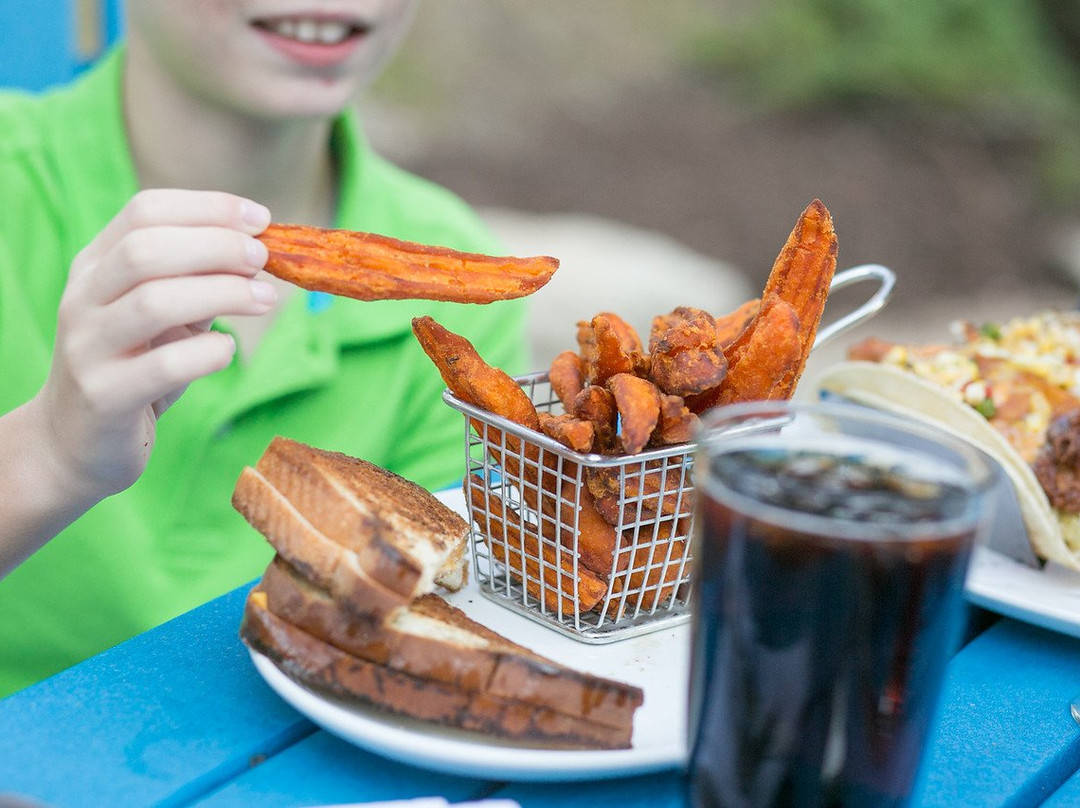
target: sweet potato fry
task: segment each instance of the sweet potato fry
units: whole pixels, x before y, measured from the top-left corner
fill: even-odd
[[[716,318],[716,328],[717,340],[721,347],[725,348],[735,340],[758,313],[761,305],[761,298],[755,298],[742,304],[736,309],[728,314]]]
[[[803,212],[775,261],[765,286],[759,311],[725,351],[728,361],[728,374],[720,386],[688,397],[686,404],[697,414],[717,404],[760,399],[786,399],[792,396],[810,354],[835,270],[837,243],[829,211],[816,198]]]
[[[714,403],[719,405],[737,402],[759,400],[774,400],[791,397],[786,381],[792,377],[792,371],[802,360],[799,321],[791,305],[775,296],[764,301],[761,312],[750,328],[752,335],[733,355],[728,376],[718,389],[718,395]],[[695,399],[690,405],[692,409],[701,406],[702,401]]]
[[[612,525],[623,525],[641,520],[651,520],[660,516],[689,515],[693,509],[688,467],[671,466],[669,461],[658,459],[626,466],[621,476],[618,467],[589,467],[584,470],[586,485],[594,496],[597,510]],[[623,501],[623,512],[619,511],[620,494]]]
[[[624,565],[630,561],[625,555],[617,558],[615,553],[618,537],[612,525],[600,515],[593,496],[585,485],[571,491],[565,487],[558,501],[555,520],[541,519],[540,533],[547,538],[556,540],[566,548],[576,547],[581,564],[605,579],[620,562]],[[552,516],[552,509],[545,505],[543,509],[545,515]],[[559,527],[555,530],[556,522]]]
[[[619,440],[624,454],[636,454],[642,451],[648,442],[659,420],[660,402],[661,395],[655,384],[645,379],[626,373],[618,373],[607,379],[607,387],[613,395],[620,419]]]
[[[576,452],[585,453],[591,452],[595,435],[594,424],[590,421],[580,419],[568,414],[553,415],[547,412],[539,412],[539,425],[541,432]]]
[[[413,318],[412,325],[414,334],[424,350],[435,365],[448,388],[461,400],[533,430],[539,430],[539,421],[536,409],[528,395],[508,373],[487,364],[467,339],[446,329],[429,316]],[[538,508],[542,480],[538,447],[496,427],[470,419],[473,430],[485,437],[492,460],[504,469],[509,478],[520,482],[523,496],[531,508]]]
[[[469,340],[446,329],[428,315],[412,319],[412,329],[421,346],[435,365],[448,388],[460,399],[511,421],[535,430],[538,426],[536,409],[528,395],[513,378],[500,369],[491,366],[481,358]]]
[[[654,351],[657,342],[662,335],[674,328],[686,325],[703,316],[709,320],[711,324],[715,323],[714,318],[704,310],[687,306],[680,306],[667,313],[654,316],[651,322],[648,348],[650,352]]]
[[[625,572],[614,577],[611,584],[612,596],[608,599],[606,613],[613,620],[650,613],[676,594],[680,586],[689,582],[690,572],[687,555],[690,545],[686,537],[688,526],[686,520],[659,523],[640,528],[637,549],[633,549],[633,531],[625,531],[622,543],[634,557]]]
[[[582,565],[576,564],[568,551],[552,543],[542,541],[531,526],[525,525],[524,531],[517,514],[507,509],[500,496],[482,486],[466,482],[472,519],[487,538],[487,543],[495,559],[506,565],[514,577],[523,582],[530,595],[543,603],[546,610],[557,613],[573,614],[575,610],[588,611],[595,607],[607,590],[606,583]]]
[[[418,298],[465,303],[483,303],[526,296],[545,285],[558,268],[558,260],[545,256],[523,258],[490,256],[419,244],[368,233],[275,223],[270,225],[259,237],[269,250],[267,272],[304,288],[365,300]]]
[[[628,497],[624,498],[621,512],[619,508],[620,498],[616,493],[595,499],[597,510],[608,523],[616,527],[640,521],[646,522],[661,518],[657,511],[658,506],[667,513],[678,510],[680,514],[688,514],[692,508],[692,492],[683,492],[681,496],[672,491],[668,491],[662,501],[658,496]]]
[[[662,395],[659,419],[657,426],[650,439],[650,445],[671,445],[690,442],[698,421],[698,417],[689,410],[682,396],[676,395]]]
[[[581,321],[578,325],[578,340],[584,379],[587,384],[603,385],[611,376],[621,373],[637,374],[644,365],[643,347],[640,340],[630,326],[615,315],[608,313],[600,313],[587,323]]]
[[[799,358],[787,368],[772,398],[779,399],[791,397],[811,352],[835,271],[837,258],[837,241],[830,213],[819,199],[814,199],[801,215],[775,262],[762,293],[763,302],[775,295],[792,307],[798,319]]]
[[[605,521],[614,526],[619,526],[619,499],[618,495],[606,494],[599,497],[595,497],[595,507]]]
[[[592,422],[594,426],[594,451],[605,453],[613,453],[617,447],[616,435],[618,414],[614,397],[605,387],[590,384],[578,394],[573,403],[573,411],[578,418]]]
[[[613,312],[605,311],[596,315],[605,319],[608,325],[617,337],[624,352],[631,355],[644,353],[644,345],[637,331],[621,317]]]
[[[661,391],[681,396],[699,393],[719,385],[727,372],[728,362],[718,341],[715,319],[705,311],[689,307],[678,307],[669,314],[654,318],[649,343],[650,366],[648,377]]]
[[[549,369],[549,382],[554,393],[561,402],[566,413],[573,415],[574,400],[584,387],[582,362],[578,354],[571,350],[567,350],[560,353],[553,359]]]

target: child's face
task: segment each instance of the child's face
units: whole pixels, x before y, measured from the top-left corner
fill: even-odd
[[[273,118],[334,115],[368,86],[395,50],[408,27],[416,0],[136,0],[127,3],[129,47],[136,70],[151,64],[190,93],[214,103]]]

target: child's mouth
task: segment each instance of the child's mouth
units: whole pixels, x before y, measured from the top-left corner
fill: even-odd
[[[269,19],[256,20],[253,25],[257,28],[283,38],[307,45],[322,45],[329,46],[338,45],[364,33],[368,30],[366,25],[338,19],[320,19],[308,17],[281,17]]]

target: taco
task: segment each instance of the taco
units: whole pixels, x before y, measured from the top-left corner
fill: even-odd
[[[977,327],[962,321],[956,324],[954,342],[929,345],[902,345],[871,338],[850,348],[847,360],[825,370],[819,379],[820,390],[861,404],[930,421],[973,442],[997,460],[1012,480],[1033,551],[1041,558],[1080,571],[1080,314],[1050,311],[996,325]]]

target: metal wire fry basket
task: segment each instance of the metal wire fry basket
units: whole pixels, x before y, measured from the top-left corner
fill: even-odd
[[[571,637],[587,643],[607,643],[667,627],[688,620],[692,523],[692,445],[685,444],[619,457],[574,452],[544,435],[467,404],[446,390],[444,401],[466,415],[466,472],[464,490],[472,521],[471,556],[480,591],[488,598]],[[545,372],[516,378],[539,411],[562,412]]]
[[[443,401],[465,415],[466,472],[463,489],[472,520],[471,555],[480,590],[486,597],[580,641],[597,644],[630,638],[689,620],[693,525],[692,444],[669,446],[626,457],[576,453],[551,438],[466,403],[446,389]],[[878,287],[866,302],[816,332],[815,349],[875,315],[889,299],[896,279],[892,269],[869,263],[835,274],[829,292],[869,280]],[[564,409],[550,387],[547,371],[516,378],[538,410],[558,414]]]

